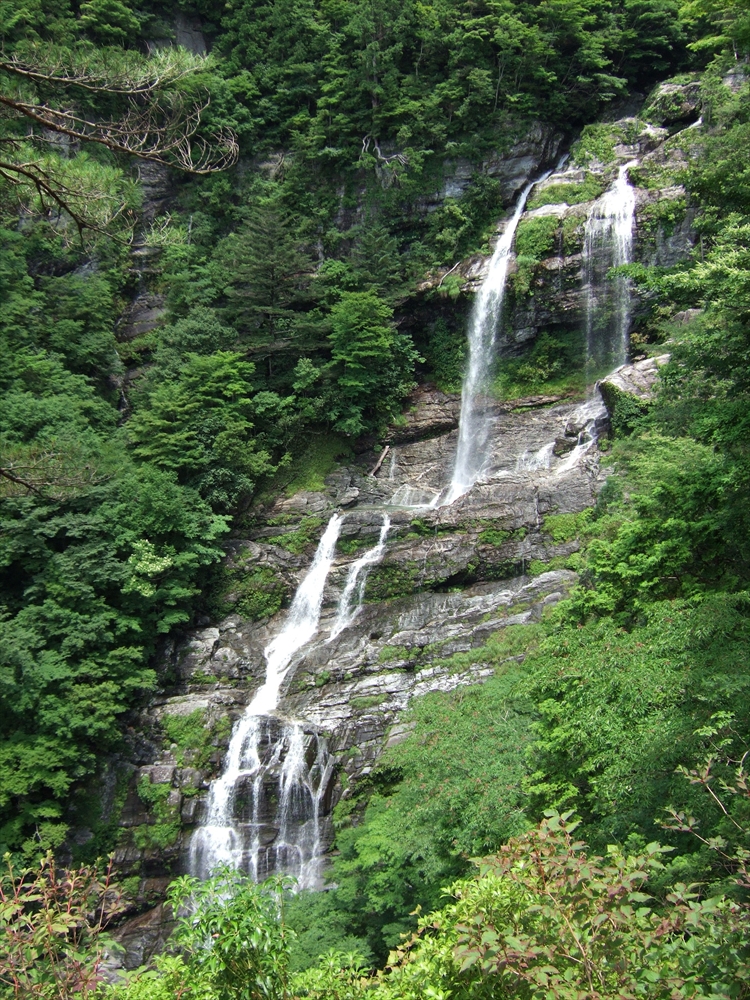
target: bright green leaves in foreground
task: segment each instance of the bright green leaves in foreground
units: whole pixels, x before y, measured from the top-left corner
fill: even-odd
[[[391,953],[387,969],[374,975],[355,955],[332,952],[323,957],[316,968],[289,976],[291,933],[284,920],[284,905],[278,881],[256,886],[226,870],[204,883],[182,878],[172,885],[171,901],[188,909],[177,926],[176,943],[183,949],[180,957],[160,957],[154,970],[138,972],[104,992],[112,1000],[166,1000],[176,995],[199,1000],[276,1000],[307,997],[313,1000],[448,1000],[488,1000],[507,997],[525,1000],[615,1000],[643,996],[659,1000],[746,998],[750,967],[750,911],[747,906],[719,895],[703,898],[684,884],[676,884],[661,902],[653,897],[653,886],[663,880],[666,849],[653,841],[635,853],[611,848],[605,856],[596,856],[574,835],[577,825],[568,814],[549,813],[539,827],[509,841],[499,853],[480,860],[479,871],[449,887],[445,908],[420,918],[414,935]],[[747,856],[741,851],[722,852],[738,881],[747,885]],[[721,798],[746,798],[743,771]],[[705,795],[711,779],[709,774],[702,783]]]

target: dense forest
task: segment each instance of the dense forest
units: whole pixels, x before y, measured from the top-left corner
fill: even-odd
[[[0,880],[0,997],[223,998],[741,997],[750,995],[749,917],[750,583],[750,14],[742,0],[404,0],[233,0],[229,3],[1,0],[0,61],[0,602],[0,842],[9,868]],[[632,264],[625,269],[645,304],[635,342],[644,355],[670,353],[653,404],[621,410],[607,446],[609,474],[593,508],[557,519],[560,539],[577,537],[576,586],[538,622],[508,626],[462,660],[493,665],[486,682],[413,700],[408,734],[337,807],[328,891],[292,893],[283,876],[259,886],[227,869],[202,882],[181,875],[168,891],[179,920],[171,953],[115,984],[105,982],[107,913],[118,915],[118,874],[100,860],[116,847],[117,824],[95,819],[102,763],[123,752],[136,712],[162,684],[157,660],[167,638],[228,611],[219,598],[226,546],[274,493],[316,483],[364,442],[379,442],[418,383],[458,391],[463,373],[466,299],[446,275],[461,260],[485,251],[508,204],[499,180],[480,168],[489,155],[501,158],[535,126],[555,134],[577,163],[607,155],[607,126],[667,80],[700,88],[701,127],[687,130],[677,176],[693,216],[694,250],[673,267]],[[497,391],[527,395],[581,384],[576,360],[549,337],[511,361]],[[141,333],[127,310],[146,289],[164,302],[157,324]],[[471,164],[466,192],[434,202],[447,163]],[[175,18],[200,23],[209,55],[176,46]],[[259,572],[252,614],[267,618],[286,602]],[[412,320],[419,285],[434,276],[435,322]],[[534,262],[533,229],[518,260]]]

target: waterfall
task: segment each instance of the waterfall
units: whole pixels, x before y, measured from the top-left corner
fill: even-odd
[[[317,632],[325,584],[330,570],[343,518],[334,513],[320,541],[312,563],[295,594],[282,630],[265,648],[266,678],[232,732],[222,774],[210,784],[206,822],[194,832],[190,847],[190,871],[204,877],[221,862],[249,871],[256,880],[281,870],[297,876],[301,888],[317,884],[320,849],[320,805],[327,788],[332,767],[323,738],[305,733],[301,723],[281,720],[273,714],[278,706],[280,691],[294,656]]]
[[[330,632],[329,642],[336,638],[344,629],[348,628],[356,616],[363,602],[365,586],[369,569],[381,560],[385,551],[385,544],[391,522],[388,515],[384,514],[378,542],[351,565],[338,606],[335,620]],[[356,601],[352,600],[356,590]]]
[[[628,354],[631,298],[631,281],[620,274],[613,281],[606,280],[609,269],[632,262],[635,209],[635,192],[629,181],[628,169],[635,165],[634,161],[619,167],[617,180],[594,204],[586,222],[584,248],[584,272],[586,303],[586,334],[587,368],[593,375],[625,363]]]
[[[488,273],[475,299],[468,327],[468,366],[462,388],[458,443],[451,483],[441,505],[449,505],[471,488],[481,475],[487,463],[492,419],[486,403],[481,399],[488,392],[494,361],[497,330],[501,314],[512,247],[516,231],[530,191],[537,181],[528,183],[521,193],[512,216],[508,221],[490,261]]]

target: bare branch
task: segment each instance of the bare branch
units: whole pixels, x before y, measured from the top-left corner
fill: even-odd
[[[194,174],[207,174],[226,169],[235,163],[240,152],[235,134],[225,128],[207,138],[196,136],[202,114],[209,105],[209,101],[186,108],[178,97],[140,107],[134,101],[122,118],[114,120],[90,121],[68,110],[50,108],[47,104],[30,104],[0,93],[0,104],[46,128],[79,141],[96,143],[114,151],[176,168]]]

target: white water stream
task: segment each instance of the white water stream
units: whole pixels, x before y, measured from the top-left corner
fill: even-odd
[[[382,526],[377,544],[368,550],[357,560],[351,565],[339,603],[335,620],[331,629],[328,641],[332,641],[343,631],[350,626],[362,606],[367,576],[370,568],[380,562],[385,552],[385,544],[391,523],[389,515],[384,513]]]
[[[462,388],[457,451],[451,482],[444,497],[440,501],[440,506],[447,506],[471,489],[485,470],[489,455],[492,417],[488,407],[486,395],[489,390],[494,362],[498,326],[500,322],[514,237],[530,191],[538,181],[527,183],[520,196],[513,213],[506,225],[490,261],[487,275],[475,298],[468,327],[468,365]]]
[[[294,597],[282,630],[265,648],[266,678],[233,730],[222,773],[210,786],[206,822],[194,832],[190,848],[190,871],[203,877],[223,862],[249,871],[256,880],[280,870],[296,875],[302,888],[316,883],[320,845],[319,807],[328,783],[331,766],[323,739],[305,734],[302,724],[281,720],[273,714],[278,706],[280,691],[294,656],[317,633],[325,584],[332,564],[343,518],[334,513],[320,541],[312,563]],[[278,806],[271,816],[264,788],[271,780],[277,783]],[[312,743],[317,743],[311,763]]]
[[[617,275],[612,282],[606,277],[609,270],[632,262],[635,219],[635,192],[628,179],[628,170],[635,165],[635,161],[620,166],[615,182],[595,203],[586,222],[584,248],[584,275],[586,295],[586,333],[587,367],[594,370],[611,369],[625,363],[628,355],[631,305],[631,281],[623,275]]]

